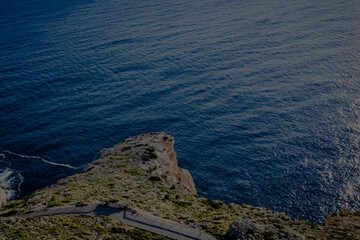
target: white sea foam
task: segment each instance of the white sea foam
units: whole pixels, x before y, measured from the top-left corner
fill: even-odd
[[[22,183],[24,182],[24,178],[19,172],[18,174],[19,180],[20,180],[17,188],[19,192],[21,192],[21,188],[20,188]]]
[[[12,170],[8,168],[3,169],[5,170],[0,171],[0,185],[5,187],[6,193],[9,199],[12,199],[16,194],[17,193],[15,189],[14,190],[14,186],[18,185],[17,189],[20,193],[20,186],[24,179],[22,175],[19,173],[17,173]]]
[[[0,171],[0,184],[4,186],[5,188],[6,179],[8,179],[11,175],[13,173],[9,168],[5,168],[1,173]]]
[[[15,198],[20,192],[21,194],[21,186],[24,182],[24,178],[21,174],[21,173],[9,168],[9,167],[2,166],[0,170],[0,185],[4,186],[7,194],[8,198],[11,199]],[[0,162],[4,162],[6,158],[6,154],[12,155],[23,158],[30,159],[36,159],[41,160],[41,161],[51,165],[69,168],[74,169],[78,169],[68,164],[64,164],[52,162],[45,159],[41,157],[35,156],[31,156],[15,153],[7,150],[2,153],[0,153]]]
[[[77,168],[72,166],[68,164],[64,164],[52,162],[45,159],[41,157],[35,156],[31,156],[19,154],[9,151],[3,151],[6,153],[20,157],[30,159],[38,159],[48,164],[58,166],[65,167],[73,169],[77,169]]]

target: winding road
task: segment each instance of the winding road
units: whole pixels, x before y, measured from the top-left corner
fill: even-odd
[[[216,238],[211,235],[189,227],[170,221],[156,217],[155,216],[136,213],[114,203],[100,203],[84,206],[76,206],[62,207],[50,208],[45,211],[41,211],[17,216],[18,217],[38,217],[65,214],[83,214],[101,216],[106,216],[116,221],[141,229],[169,237],[173,239],[186,240],[215,240]]]

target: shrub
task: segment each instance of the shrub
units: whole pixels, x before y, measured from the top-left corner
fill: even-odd
[[[214,209],[219,209],[223,206],[223,202],[219,201],[212,200],[210,199],[206,199],[205,201],[206,205],[207,205]]]
[[[152,176],[148,179],[151,181],[161,181],[161,178],[157,176]]]
[[[128,173],[134,175],[141,175],[140,171],[138,169],[134,168],[132,169],[127,169],[126,168],[125,173]]]
[[[121,151],[123,152],[131,149],[131,147],[130,146],[126,146],[122,148]]]
[[[192,203],[191,202],[181,201],[177,201],[173,203],[175,203],[175,205],[178,205],[176,206],[181,207],[185,208],[192,205]]]

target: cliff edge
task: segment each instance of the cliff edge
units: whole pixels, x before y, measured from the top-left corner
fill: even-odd
[[[175,141],[173,137],[161,132],[159,133],[144,134],[126,139],[123,143],[114,146],[113,148],[105,150],[105,155],[111,152],[126,152],[129,157],[138,162],[142,162],[138,167],[143,171],[150,173],[154,177],[164,177],[172,182],[181,184],[187,188],[193,193],[197,193],[194,182],[191,175],[187,169],[179,169],[176,154],[174,150],[174,145]]]
[[[160,236],[151,235],[137,230],[136,234],[125,226],[119,226],[107,219],[94,216],[54,216],[35,219],[18,218],[10,217],[29,212],[42,211],[52,207],[63,206],[81,206],[95,203],[108,202],[120,203],[140,213],[146,214],[173,221],[188,227],[205,231],[221,239],[360,239],[360,212],[350,212],[333,214],[329,217],[327,226],[321,226],[303,221],[293,220],[285,214],[258,207],[246,205],[226,204],[220,201],[208,199],[197,196],[194,182],[189,172],[178,167],[173,137],[162,132],[158,132],[131,137],[112,147],[101,151],[96,159],[84,172],[59,180],[56,184],[37,191],[24,199],[10,202],[0,210],[0,239],[12,239],[20,234],[24,236],[30,236],[36,239],[45,235],[57,239],[64,239],[76,236],[81,239],[108,239],[121,238],[138,239],[136,235],[143,236],[139,239],[164,239]],[[83,229],[80,233],[75,229]]]

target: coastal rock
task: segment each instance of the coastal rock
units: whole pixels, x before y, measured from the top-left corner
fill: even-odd
[[[154,133],[144,134],[129,138],[123,142],[115,146],[110,150],[126,151],[132,158],[143,162],[139,165],[141,169],[151,173],[155,177],[167,177],[170,182],[181,184],[193,193],[197,193],[196,187],[192,177],[188,170],[179,168],[177,158],[174,149],[174,144],[175,142],[173,137],[162,132],[158,132]]]
[[[4,206],[7,202],[7,197],[5,189],[3,186],[0,186],[0,207]]]
[[[336,223],[335,222],[335,221],[337,214],[336,212],[334,213],[329,214],[326,220],[326,226],[328,226],[328,227]]]
[[[344,210],[339,212],[335,212],[329,215],[326,220],[326,228],[327,232],[331,237],[331,239],[360,239],[360,210],[354,211],[346,210]]]
[[[196,195],[195,185],[189,172],[179,168],[174,150],[174,138],[161,132],[141,135],[129,138],[122,142],[110,148],[102,150],[92,164],[83,172],[65,178],[50,186],[38,190],[26,198],[12,202],[0,211],[0,239],[14,239],[14,223],[8,224],[4,229],[1,223],[10,219],[17,220],[23,218],[5,218],[14,214],[22,215],[28,212],[41,211],[54,207],[71,206],[82,206],[94,204],[107,204],[112,207],[126,208],[143,215],[174,221],[181,225],[185,225],[200,230],[204,230],[220,239],[292,239],[315,239],[352,239],[360,240],[360,211],[344,211],[332,214],[328,218],[326,227],[299,220],[292,220],[286,214],[244,204],[226,204],[221,201],[203,198]],[[63,223],[65,227],[59,226],[60,231],[67,231],[68,236],[74,237],[74,228],[67,228],[77,221],[76,226],[82,227],[89,227],[88,223],[83,221],[78,222],[78,218],[62,216],[53,216],[49,218],[39,218],[34,221],[40,221],[46,232],[54,231],[52,219],[56,226]],[[38,223],[26,220],[15,227],[22,227],[23,231],[31,231],[30,235],[37,239],[45,238],[37,229]],[[114,234],[113,228],[104,231],[102,226],[99,238],[104,234]],[[88,216],[92,223],[98,222]],[[120,239],[114,235],[112,239]],[[102,220],[110,222],[104,218]]]
[[[298,233],[291,229],[289,229],[281,225],[269,224],[264,223],[260,222],[255,222],[254,220],[246,219],[240,219],[233,222],[230,226],[227,233],[227,238],[234,240],[251,240],[260,239],[258,240],[267,239],[306,239],[303,235]]]

